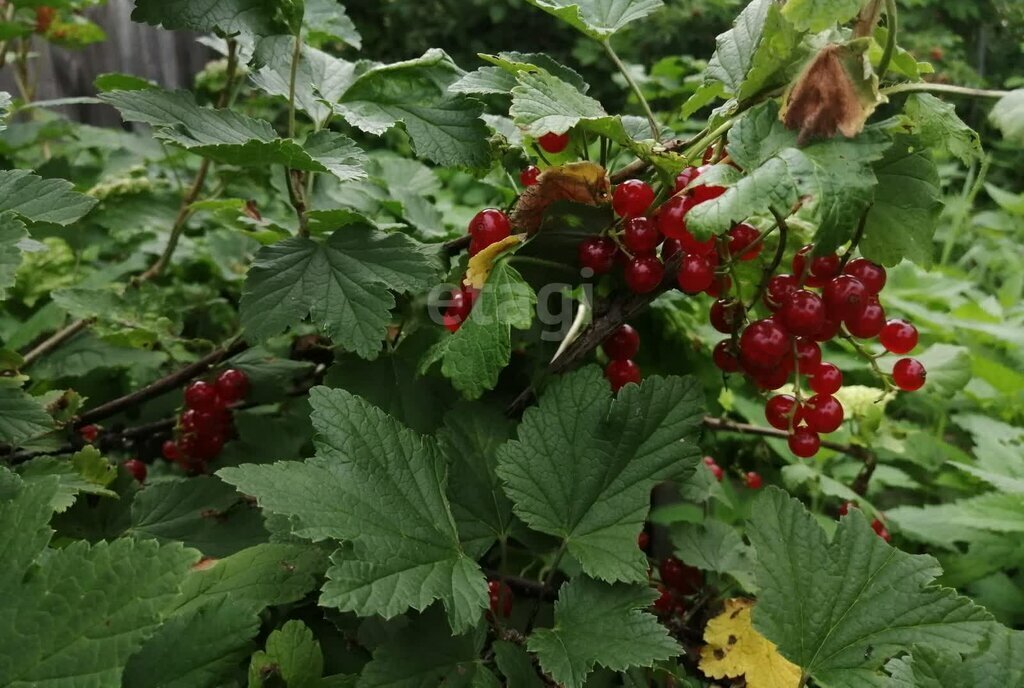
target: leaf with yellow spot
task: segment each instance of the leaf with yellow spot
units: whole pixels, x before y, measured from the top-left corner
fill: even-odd
[[[488,246],[469,259],[465,278],[462,284],[477,289],[482,289],[492,270],[497,257],[511,247],[521,244],[526,238],[526,234],[515,234]]]
[[[701,648],[699,667],[709,678],[719,679],[745,677],[747,688],[797,688],[801,675],[800,668],[787,660],[778,652],[777,647],[752,627],[751,611],[755,603],[751,600],[737,598],[726,601],[724,611],[706,624],[704,639],[707,645]]]
[[[515,230],[532,234],[540,229],[545,211],[552,204],[561,200],[567,200],[582,204],[595,206],[609,203],[611,185],[605,169],[599,164],[583,161],[550,168],[541,173],[535,184],[526,187],[511,215],[510,221]]]

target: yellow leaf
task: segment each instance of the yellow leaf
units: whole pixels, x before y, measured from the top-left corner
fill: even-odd
[[[801,675],[800,668],[787,660],[777,651],[776,646],[755,630],[752,625],[751,614],[754,602],[746,599],[737,598],[725,601],[725,611],[708,622],[704,634],[704,639],[708,644],[701,649],[699,666],[706,676],[716,679],[745,677],[747,688],[797,688]]]
[[[497,256],[509,248],[519,244],[527,237],[523,234],[515,234],[488,246],[469,259],[465,278],[462,284],[477,289],[482,289],[488,278]]]
[[[548,207],[556,201],[568,200],[587,205],[600,205],[609,202],[611,185],[604,168],[596,163],[583,161],[550,168],[541,173],[536,183],[525,188],[511,215],[511,223],[515,230],[532,234],[539,230],[543,220],[543,216]]]

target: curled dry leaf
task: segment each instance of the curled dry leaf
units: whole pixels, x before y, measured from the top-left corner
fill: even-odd
[[[703,637],[707,645],[701,648],[700,670],[707,676],[716,679],[745,677],[747,688],[795,688],[800,684],[801,672],[800,668],[783,657],[774,645],[753,628],[751,616],[754,601],[740,598],[726,600],[724,612],[708,621]]]
[[[526,234],[514,234],[488,246],[469,259],[463,285],[477,289],[482,289],[487,280],[494,265],[495,258],[509,248],[521,244],[526,238]]]
[[[538,178],[537,183],[525,189],[511,215],[511,222],[514,229],[531,235],[540,229],[546,209],[552,204],[561,200],[568,200],[587,205],[600,205],[609,202],[611,185],[605,169],[601,165],[591,162],[577,162],[547,169]]]
[[[863,130],[866,121],[878,105],[887,100],[878,90],[878,79],[872,69],[866,54],[870,39],[858,39],[846,44],[831,44],[825,47],[813,58],[787,92],[780,116],[786,127],[799,131],[798,143],[803,146],[813,138],[830,138],[840,133],[849,138],[855,136]]]

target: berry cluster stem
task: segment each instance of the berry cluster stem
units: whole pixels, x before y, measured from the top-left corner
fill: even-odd
[[[602,41],[602,45],[609,57],[623,76],[640,103],[645,113],[651,127],[653,137],[656,142],[660,142],[660,127],[654,115],[652,110],[641,89],[632,76],[629,71],[610,44],[610,40],[607,39]]]

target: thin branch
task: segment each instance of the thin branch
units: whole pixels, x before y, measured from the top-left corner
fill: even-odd
[[[703,420],[704,426],[714,431],[753,435],[781,439],[787,439],[789,435],[788,430],[780,430],[770,427],[757,426],[716,417],[706,416]],[[871,453],[864,447],[857,445],[849,445],[823,440],[820,446],[857,458],[866,462]]]
[[[94,321],[91,319],[81,319],[73,322],[55,333],[48,338],[37,345],[23,355],[24,361],[21,367],[26,368],[43,356],[57,348],[80,332],[88,327]]]
[[[621,60],[610,44],[610,39],[602,40],[602,45],[608,55],[625,79],[639,101],[645,113],[652,130],[652,136],[656,142],[660,142],[660,127],[648,102],[639,86],[633,78],[628,69]]]
[[[289,102],[288,121],[288,138],[294,138],[296,130],[296,104],[295,106],[297,74],[298,67],[301,57],[301,31],[296,33],[290,69],[288,104]]]
[[[933,92],[987,98],[1001,98],[1012,93],[1008,91],[980,89],[968,87],[927,82],[915,82],[898,84],[880,89],[880,93],[887,95],[908,92]]]
[[[542,583],[543,588],[549,590],[553,590],[554,578],[558,571],[558,567],[567,549],[568,541],[563,540],[553,560],[549,570]],[[542,598],[537,596],[524,631],[524,635],[528,635],[533,629],[538,614],[540,609]]]
[[[776,270],[781,263],[784,257],[788,239],[789,229],[785,217],[776,209],[770,206],[769,209],[776,221],[779,232],[779,242],[771,262],[765,266],[762,273],[762,277],[757,290],[752,299],[747,309],[747,312],[754,308],[757,302],[762,298],[766,291],[769,283]]]
[[[545,586],[543,582],[517,576],[509,575],[493,569],[484,569],[485,574],[489,579],[498,580],[506,584],[514,592],[520,596],[534,598],[546,601],[553,601],[557,596],[556,591]]]
[[[885,8],[887,27],[887,39],[883,54],[880,60],[877,75],[879,79],[883,79],[890,65],[896,47],[898,30],[898,14],[896,0],[886,0]]]
[[[168,239],[168,243],[159,258],[143,273],[135,281],[135,285],[158,277],[169,264],[192,211],[191,207],[201,192],[210,168],[211,160],[204,158],[188,191],[182,200]]]
[[[872,207],[870,204],[863,212],[854,235],[851,240],[850,246],[843,254],[840,264],[840,272],[845,267],[852,257],[854,252],[863,238],[869,213]]]

